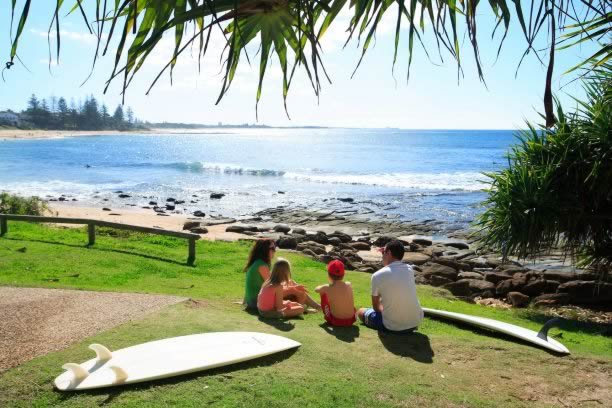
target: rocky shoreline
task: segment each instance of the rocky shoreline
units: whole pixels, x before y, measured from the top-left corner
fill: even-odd
[[[278,208],[263,211],[240,223],[236,222],[226,227],[226,231],[248,235],[253,238],[269,238],[274,240],[279,248],[298,251],[316,260],[326,263],[334,259],[342,260],[348,269],[372,273],[382,267],[381,258],[375,249],[383,246],[392,239],[403,241],[406,251],[403,261],[414,266],[417,284],[425,284],[447,289],[456,297],[472,301],[483,299],[499,299],[514,307],[539,306],[583,305],[595,307],[609,305],[612,301],[612,279],[603,283],[595,273],[568,267],[555,266],[547,269],[540,264],[532,266],[509,260],[504,261],[500,255],[481,249],[475,241],[468,239],[468,231],[458,231],[453,235],[465,239],[434,239],[421,233],[432,231],[427,224],[365,222],[358,220],[330,220],[329,216],[291,212]],[[191,221],[184,226],[194,232],[211,222]],[[255,224],[271,220],[293,220],[297,225],[281,224],[269,225]],[[343,227],[349,226],[353,233],[335,228]]]
[[[403,261],[414,265],[417,283],[441,287],[448,290],[457,297],[471,301],[498,300],[515,307],[540,306],[584,305],[597,308],[612,305],[612,279],[602,283],[595,274],[563,265],[563,258],[553,256],[549,263],[521,264],[515,260],[503,262],[500,255],[479,247],[469,230],[459,229],[449,232],[443,222],[431,219],[419,221],[387,220],[370,219],[350,209],[351,198],[335,199],[342,205],[329,211],[296,207],[279,206],[234,218],[208,214],[203,211],[184,208],[186,202],[196,204],[205,198],[212,201],[223,199],[224,193],[211,192],[209,197],[192,196],[189,200],[169,197],[164,200],[149,200],[146,205],[133,204],[128,201],[142,201],[142,197],[133,197],[124,191],[114,191],[119,201],[113,198],[113,204],[121,203],[119,207],[151,211],[158,216],[181,215],[187,219],[182,228],[198,234],[207,234],[210,227],[224,228],[225,232],[236,234],[237,239],[271,238],[283,249],[298,251],[314,259],[326,263],[333,259],[342,259],[348,269],[371,273],[382,267],[376,247],[384,246],[390,239],[400,239],[407,250]],[[48,201],[58,201],[65,205],[78,205],[71,196],[65,195]],[[104,211],[115,211],[105,206]]]

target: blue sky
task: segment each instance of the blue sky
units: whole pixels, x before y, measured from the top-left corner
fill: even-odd
[[[327,126],[480,129],[513,129],[523,127],[525,119],[539,121],[546,70],[534,57],[527,57],[515,79],[516,66],[526,46],[520,28],[513,23],[500,57],[496,62],[498,40],[490,41],[493,20],[488,4],[481,3],[479,16],[479,39],[486,82],[486,87],[479,81],[468,39],[463,39],[462,56],[465,76],[458,83],[456,63],[448,57],[440,64],[433,37],[426,35],[425,42],[435,63],[430,62],[416,42],[410,78],[406,84],[407,36],[404,32],[394,76],[391,72],[394,37],[395,11],[382,22],[375,45],[370,49],[356,75],[350,78],[361,53],[355,41],[342,49],[349,16],[345,12],[323,39],[324,61],[333,83],[325,83],[318,102],[304,74],[296,76],[288,100],[290,121],[284,112],[280,71],[276,62],[269,69],[259,107],[259,123],[284,126],[311,125]],[[202,123],[255,123],[255,100],[258,70],[258,58],[251,67],[243,60],[231,89],[219,105],[214,105],[223,79],[218,57],[223,46],[218,34],[203,62],[202,72],[198,75],[197,58],[186,53],[175,70],[173,87],[166,76],[158,83],[149,96],[145,95],[146,89],[170,54],[173,42],[168,38],[144,66],[128,91],[126,102],[142,120]],[[62,45],[59,65],[54,60],[50,71],[47,31],[53,12],[53,2],[34,2],[21,42],[18,53],[30,71],[18,63],[9,71],[4,72],[5,82],[0,82],[0,109],[24,109],[32,92],[40,97],[61,96],[78,99],[93,94],[113,109],[121,101],[119,82],[112,84],[106,95],[101,95],[111,71],[114,57],[112,52],[98,62],[90,79],[81,87],[82,82],[89,75],[96,39],[91,36],[77,13],[61,19]],[[580,95],[578,83],[565,86],[573,77],[560,74],[588,55],[589,48],[574,48],[557,53],[553,89],[569,109],[573,105],[566,93]],[[0,54],[7,62],[10,54],[10,2],[4,0],[0,6]]]

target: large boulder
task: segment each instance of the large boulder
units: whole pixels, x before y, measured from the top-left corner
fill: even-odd
[[[468,283],[469,288],[472,294],[480,294],[487,291],[491,291],[491,296],[495,290],[495,284],[481,279],[462,279],[456,282],[464,281]],[[489,295],[485,297],[490,297]]]
[[[278,224],[273,227],[273,231],[281,233],[288,233],[291,229],[288,225],[282,224]]]
[[[495,284],[496,284],[502,281],[507,280],[512,278],[512,275],[508,274],[504,272],[484,272],[484,279]]]
[[[210,195],[210,199],[220,199],[224,197],[226,195],[223,193],[211,193]]]
[[[543,279],[534,279],[536,280],[531,280],[522,288],[521,292],[527,295],[532,296],[536,296],[541,294],[545,292],[546,286],[546,281]]]
[[[457,270],[461,270],[468,271],[472,269],[470,265],[468,264],[452,258],[444,257],[438,257],[433,260],[437,263],[453,268]]]
[[[306,235],[306,230],[302,228],[293,228],[291,232],[292,232],[292,234]]]
[[[431,258],[427,255],[422,253],[416,252],[406,252],[403,258],[403,262],[415,265],[422,265],[428,262]]]
[[[557,293],[566,293],[570,298],[572,303],[587,304],[606,304],[612,301],[612,284],[593,281],[570,281],[559,285],[557,289]]]
[[[454,282],[450,282],[441,286],[450,291],[454,295],[460,297],[466,297],[470,296],[471,292],[468,281],[464,279],[465,280],[461,280]]]
[[[347,259],[354,263],[362,262],[363,260],[357,253],[352,250],[344,249],[343,248],[340,252],[341,256],[345,259]]]
[[[201,210],[197,210],[193,212],[193,215],[196,217],[205,217],[206,214],[202,211]]]
[[[363,242],[357,241],[359,242],[352,242],[348,244],[353,248],[358,251],[369,251],[371,248],[371,244],[370,246],[369,242]]]
[[[291,233],[293,234],[289,235],[297,241],[297,243],[303,242],[308,240],[306,236],[304,235],[299,234],[295,233]]]
[[[452,281],[456,280],[458,273],[454,268],[448,266],[433,262],[429,262],[421,266],[424,276],[431,280],[431,276],[436,276],[443,277],[448,280]]]
[[[283,236],[278,239],[276,243],[277,246],[282,249],[296,249],[298,244],[298,243],[295,237],[291,236]]]
[[[335,237],[329,237],[329,244],[333,245],[334,246],[340,246],[342,245],[342,241],[339,238]]]
[[[396,237],[392,236],[384,235],[386,236],[381,236],[376,239],[373,243],[373,245],[379,247],[383,247],[388,243],[391,241],[396,239]]]
[[[312,234],[306,234],[306,239],[320,244],[325,245],[329,244],[329,239],[325,233],[321,231],[317,231],[316,233]]]
[[[454,282],[453,280],[441,275],[421,275],[427,283],[431,285],[432,286],[443,286],[450,283]]]
[[[324,245],[311,241],[307,241],[305,242],[301,242],[296,245],[296,249],[303,252],[307,250],[311,251],[317,255],[321,255],[326,253],[326,249]]]
[[[372,273],[376,272],[379,268],[369,264],[361,264],[357,269],[358,271],[363,272]]]
[[[512,306],[517,307],[526,307],[529,303],[530,297],[520,292],[510,292],[507,294],[507,298],[508,302],[512,304]]]
[[[465,250],[469,249],[469,245],[465,242],[456,240],[444,240],[442,241],[436,241],[436,243],[440,243],[446,246],[451,247],[462,250],[465,249]]]
[[[241,233],[243,233],[245,230],[245,226],[241,225],[231,225],[226,228],[226,232]]]
[[[574,272],[570,272],[559,270],[543,270],[542,273],[543,278],[547,280],[552,280],[560,282],[567,282],[572,280],[576,280],[576,275]]]
[[[496,288],[496,292],[498,296],[506,296],[509,292],[514,291],[520,291],[527,283],[527,279],[524,273],[517,273],[510,279],[504,280],[497,284]]]
[[[404,236],[398,237],[410,243],[412,243],[417,244],[423,246],[431,246],[433,242],[432,241],[432,237],[430,236],[418,235],[410,235],[408,236]]]
[[[202,222],[202,225],[209,226],[221,225],[226,224],[231,224],[236,222],[236,219],[232,218],[213,218],[215,219],[210,219],[204,222]]]
[[[190,230],[193,228],[198,227],[202,224],[200,222],[194,221],[186,221],[183,226],[183,230]]]
[[[348,243],[352,241],[352,237],[349,235],[340,231],[336,231],[331,234],[328,234],[328,237],[334,237],[339,239],[344,243]]]
[[[202,226],[197,226],[190,229],[190,232],[198,234],[206,234],[208,233],[208,229]]]

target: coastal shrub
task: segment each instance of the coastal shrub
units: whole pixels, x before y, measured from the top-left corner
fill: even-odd
[[[44,215],[49,209],[49,208],[46,202],[37,197],[21,197],[4,192],[0,194],[0,213],[20,215],[37,215],[35,216]]]
[[[579,266],[591,267],[604,273],[609,272],[612,261],[612,65],[606,64],[602,68],[591,72],[584,80],[585,100],[578,100],[575,112],[566,114],[557,101],[558,124],[549,129],[528,124],[528,129],[519,133],[519,141],[508,154],[508,167],[500,171],[486,174],[491,180],[484,211],[476,222],[481,228],[481,240],[484,245],[501,251],[505,256],[514,255],[523,258],[535,256],[557,247],[577,261]]]

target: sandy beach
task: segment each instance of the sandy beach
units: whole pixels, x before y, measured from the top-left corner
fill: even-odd
[[[142,135],[146,134],[175,133],[180,133],[182,129],[155,129],[131,131],[105,130],[96,131],[44,130],[3,129],[0,129],[0,139],[49,139],[71,137],[102,136],[107,135],[130,134],[137,134]]]
[[[109,211],[104,211],[98,208],[56,204],[50,207],[53,213],[60,217],[92,219],[133,225],[158,228],[177,231],[183,231],[184,222],[195,219],[184,215],[179,215],[175,214],[164,216],[160,216],[150,211],[135,209],[120,209]],[[205,227],[209,230],[207,234],[201,234],[202,239],[211,240],[218,240],[235,241],[241,239],[253,239],[249,235],[230,232],[225,231],[229,224],[219,224]]]

